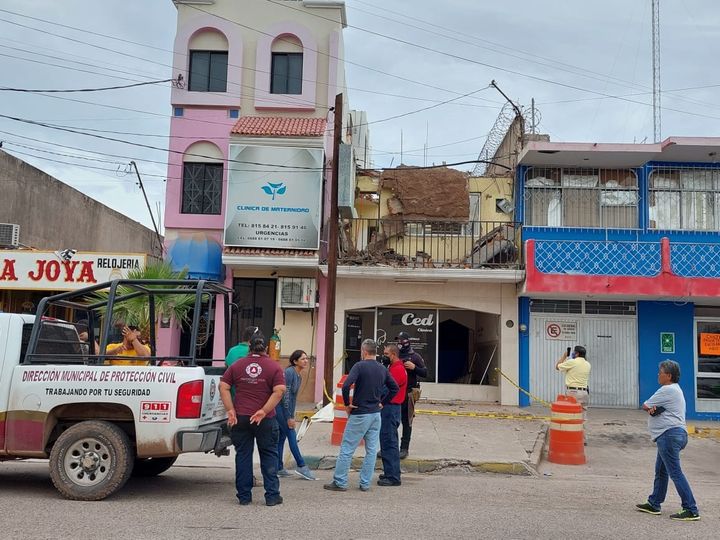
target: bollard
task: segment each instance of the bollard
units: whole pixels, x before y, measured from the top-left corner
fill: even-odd
[[[556,401],[551,404],[550,440],[549,445],[548,460],[554,463],[570,465],[578,465],[587,463],[584,451],[584,440],[583,411],[582,407],[573,396],[558,395]]]
[[[342,386],[347,377],[345,373],[341,378],[337,384],[334,394],[334,414],[331,438],[331,444],[336,446],[341,444],[342,439],[347,422],[348,415],[345,410],[342,395]],[[352,400],[352,388],[350,394]]]

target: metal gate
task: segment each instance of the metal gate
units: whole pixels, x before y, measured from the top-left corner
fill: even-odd
[[[588,360],[592,366],[589,385],[591,406],[602,407],[638,408],[638,383],[637,322],[634,316],[611,317],[576,314],[559,314],[537,313],[530,316],[530,393],[548,401],[553,401],[557,395],[565,392],[564,376],[555,369],[555,364],[566,348],[579,344],[586,347]],[[555,328],[569,329],[565,334],[554,332]]]

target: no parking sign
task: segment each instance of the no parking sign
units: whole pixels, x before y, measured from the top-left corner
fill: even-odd
[[[577,322],[571,321],[547,321],[545,324],[545,339],[550,340],[570,341],[574,342],[577,341]]]

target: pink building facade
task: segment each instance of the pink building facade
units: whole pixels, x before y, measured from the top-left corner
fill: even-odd
[[[321,329],[325,316],[320,298],[326,285],[318,268],[325,255],[320,250],[329,208],[324,186],[329,183],[332,148],[333,107],[336,94],[345,92],[342,31],[345,25],[345,9],[343,1],[291,1],[274,4],[259,0],[244,1],[218,0],[201,5],[177,0],[178,22],[174,51],[173,77],[183,76],[184,88],[173,88],[165,214],[166,256],[176,269],[187,268],[191,277],[218,280],[234,290],[233,301],[238,307],[228,341],[224,331],[226,324],[222,310],[208,307],[210,338],[197,355],[220,362],[246,326],[258,326],[268,338],[277,329],[282,342],[281,357],[285,358],[297,348],[316,358],[300,400],[317,401],[322,398],[324,336]],[[181,352],[186,345],[182,328],[161,329],[161,353]]]

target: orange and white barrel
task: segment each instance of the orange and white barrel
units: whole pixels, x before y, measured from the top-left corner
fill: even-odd
[[[555,402],[551,404],[551,418],[548,460],[554,463],[572,465],[586,464],[584,448],[584,430],[583,409],[573,396],[558,395]]]
[[[348,415],[345,409],[342,393],[342,387],[348,375],[343,375],[337,384],[334,394],[334,414],[331,438],[331,445],[340,445],[348,419]],[[350,388],[350,400],[352,403],[353,388]]]

